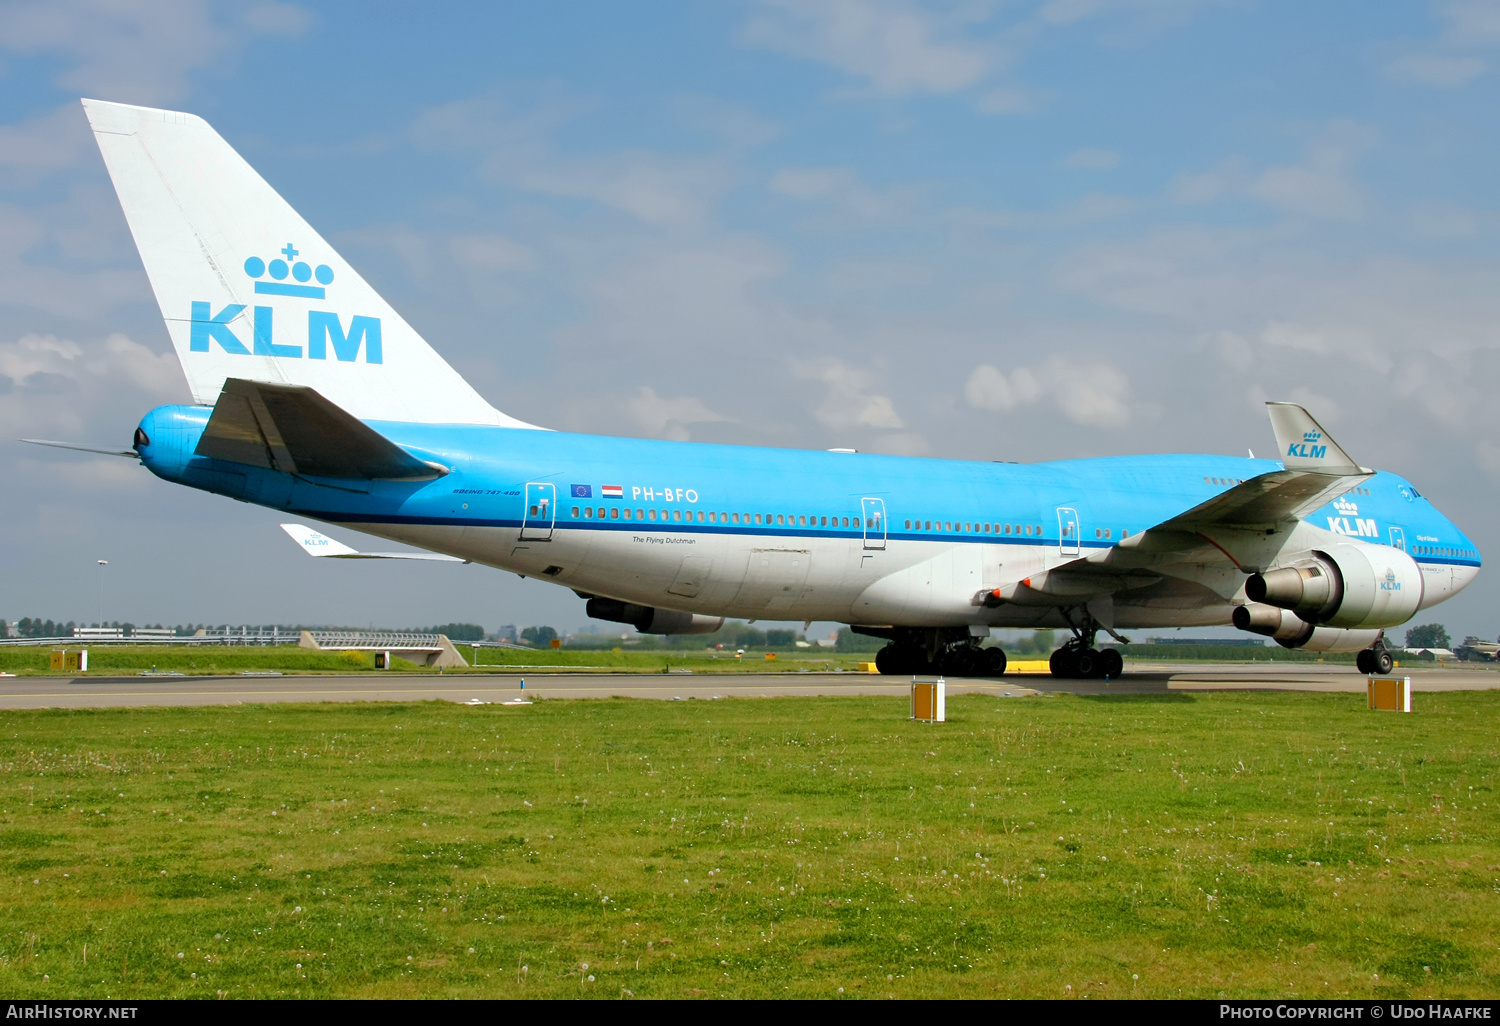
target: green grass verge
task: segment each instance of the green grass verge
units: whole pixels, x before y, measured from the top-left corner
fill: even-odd
[[[313,650],[294,646],[160,646],[98,645],[89,647],[89,674],[96,675],[156,669],[194,674],[216,674],[263,670],[317,672],[324,673],[374,670],[374,654],[370,652]],[[0,670],[13,673],[48,673],[52,647],[0,646]],[[404,660],[396,659],[396,668],[411,670],[419,668]]]
[[[1416,715],[1368,713],[1361,695],[1239,693],[1013,699],[955,696],[947,725],[911,724],[900,698],[541,701],[529,707],[399,704],[0,712],[0,991],[18,997],[336,996],[1140,996],[1490,996],[1500,992],[1500,850],[1495,799],[1500,691],[1419,695]]]
[[[311,650],[293,646],[154,646],[98,645],[89,647],[90,675],[104,675],[152,669],[193,674],[227,674],[261,670],[318,673],[359,672],[374,670],[373,652]],[[779,654],[776,660],[765,660],[762,653],[736,661],[734,655],[667,651],[630,652],[502,649],[480,649],[480,665],[467,672],[507,672],[522,668],[660,673],[674,668],[721,672],[795,672],[799,670],[851,669],[872,657],[833,653]],[[51,647],[0,646],[0,671],[20,674],[49,673]],[[393,668],[406,672],[437,672],[396,657]],[[459,651],[467,661],[474,658],[473,648],[459,645]]]

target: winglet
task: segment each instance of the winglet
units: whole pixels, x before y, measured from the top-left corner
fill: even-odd
[[[1287,469],[1337,476],[1350,476],[1372,473],[1357,464],[1324,430],[1302,405],[1284,402],[1267,402],[1267,406],[1278,447],[1279,457]]]
[[[308,554],[317,557],[351,557],[360,555],[357,551],[341,543],[327,537],[303,525],[297,524],[281,524],[282,528],[292,539],[300,544]]]

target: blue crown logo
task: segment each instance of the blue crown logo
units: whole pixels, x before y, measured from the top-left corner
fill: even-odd
[[[257,280],[268,274],[273,281],[256,280],[254,291],[258,294],[290,296],[319,299],[325,298],[325,289],[334,279],[334,272],[327,264],[319,264],[315,268],[303,261],[295,260],[301,253],[289,242],[280,252],[286,259],[275,258],[268,263],[259,257],[253,256],[245,260],[243,267],[247,275]],[[319,285],[304,284],[315,278]],[[296,283],[285,281],[290,276]]]
[[[1319,441],[1322,437],[1321,433],[1316,431],[1309,431],[1304,433],[1304,442],[1309,443],[1314,443]]]

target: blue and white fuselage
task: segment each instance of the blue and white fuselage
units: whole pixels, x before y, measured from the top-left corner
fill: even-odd
[[[192,456],[211,409],[179,406],[155,409],[142,423],[141,461],[159,477],[623,601],[718,616],[916,626],[1066,627],[1058,606],[984,602],[997,588],[1108,550],[1248,480],[1282,469],[1280,462],[1208,455],[1158,455],[1075,460],[1029,465],[681,443],[477,426],[374,422],[369,426],[409,451],[451,468],[445,476],[422,482],[322,480]],[[1481,565],[1476,546],[1405,479],[1383,471],[1307,516],[1280,544],[1295,550],[1351,539],[1405,550],[1422,567],[1422,609],[1466,587]],[[1157,582],[1114,594],[1111,627],[1226,625],[1243,592],[1245,573],[1207,537]]]

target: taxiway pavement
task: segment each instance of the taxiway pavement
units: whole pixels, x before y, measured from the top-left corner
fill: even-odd
[[[421,674],[371,673],[342,675],[33,677],[0,678],[0,709],[85,708],[222,705],[255,703],[398,702],[437,700],[467,704],[501,704],[522,699],[576,699],[622,697],[669,700],[828,695],[907,695],[910,679],[853,673],[702,674],[622,674],[529,672],[525,674]],[[948,679],[948,694],[980,693],[1002,698],[1054,693],[1102,695],[1245,690],[1364,693],[1367,677],[1346,665],[1270,664],[1136,664],[1115,682],[1055,680],[1046,675],[1016,675],[992,679]],[[1414,692],[1500,689],[1500,670],[1483,668],[1402,669],[1393,674],[1411,676]]]

